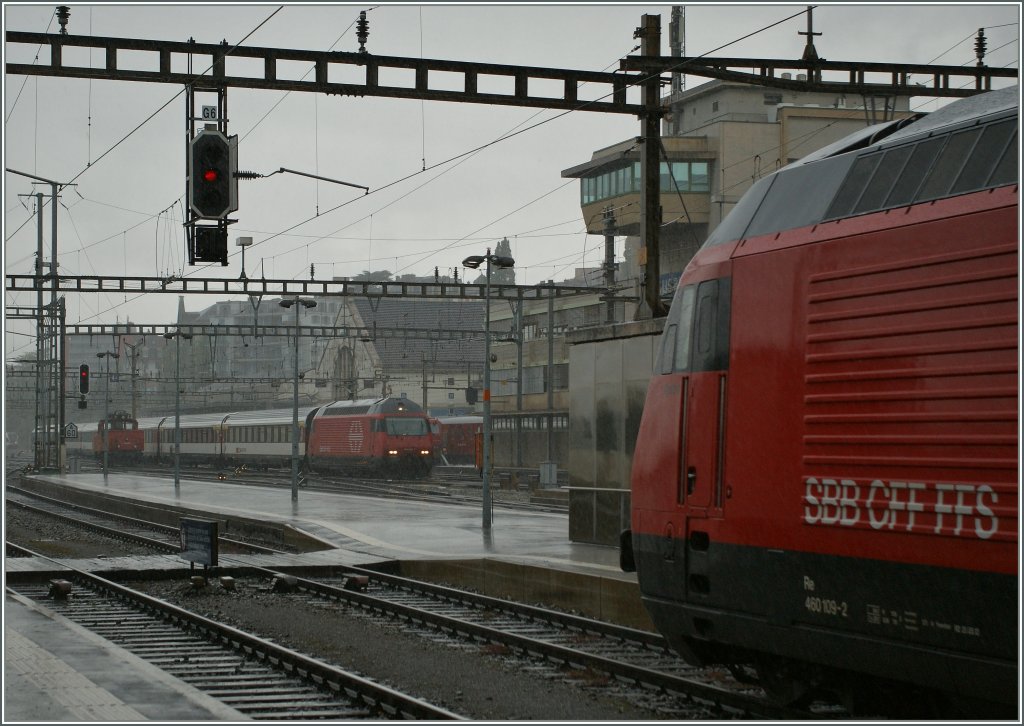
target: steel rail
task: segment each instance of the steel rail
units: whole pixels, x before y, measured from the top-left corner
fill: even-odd
[[[79,519],[67,514],[63,514],[51,510],[8,498],[4,498],[6,505],[51,518],[115,539],[145,546],[167,554],[175,554],[180,552],[180,546],[163,540],[158,540],[139,534],[119,530],[96,523]]]
[[[211,642],[243,654],[320,686],[327,685],[337,693],[342,692],[387,716],[397,716],[413,719],[444,720],[463,720],[462,716],[344,670],[237,629],[137,591],[71,565],[66,561],[26,550],[34,557],[39,557],[57,564],[78,584],[98,590],[184,629],[200,634]],[[8,583],[7,590],[17,592]]]
[[[756,715],[761,717],[794,719],[809,717],[808,713],[772,704],[763,699],[702,683],[686,678],[623,662],[530,637],[479,624],[345,588],[296,577],[296,586],[300,589],[324,598],[343,600],[370,612],[378,612],[486,642],[500,643],[526,654],[606,673],[623,680],[649,685],[715,706],[742,716]],[[269,576],[276,576],[281,573],[267,568],[261,568]]]
[[[7,493],[15,493],[54,506],[84,513],[102,519],[109,519],[137,526],[143,529],[151,529],[176,538],[180,535],[180,528],[98,509],[79,504],[63,501],[8,484],[6,488]],[[7,498],[6,503],[60,519],[74,525],[85,527],[105,535],[120,539],[126,539],[173,554],[179,554],[181,550],[180,542],[171,543],[119,530],[93,522],[89,522]],[[284,551],[223,536],[217,536],[220,544],[251,550],[256,553],[269,554],[288,554]]]

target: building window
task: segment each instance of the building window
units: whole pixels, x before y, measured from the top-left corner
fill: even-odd
[[[591,204],[618,196],[640,192],[642,181],[639,162],[635,162],[631,165],[614,170],[596,176],[581,179],[581,202],[585,205]],[[709,191],[709,163],[705,161],[662,163],[659,168],[661,193],[705,193]]]

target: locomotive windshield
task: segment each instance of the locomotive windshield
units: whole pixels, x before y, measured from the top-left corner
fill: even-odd
[[[384,419],[386,433],[390,435],[403,436],[415,436],[426,435],[428,432],[428,425],[426,420],[422,418],[389,417]]]

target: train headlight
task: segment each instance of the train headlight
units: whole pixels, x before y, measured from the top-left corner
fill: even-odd
[[[389,449],[388,454],[394,456],[398,455],[399,452],[396,450],[390,450]]]
[[[421,449],[420,454],[424,456],[429,456],[431,452],[428,450],[422,450]]]

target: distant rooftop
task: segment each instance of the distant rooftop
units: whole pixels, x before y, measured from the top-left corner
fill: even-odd
[[[363,297],[353,297],[353,301],[366,327],[403,328],[476,331],[479,335],[471,339],[435,340],[396,337],[380,338],[375,342],[376,350],[387,370],[422,371],[424,359],[428,362],[428,369],[444,370],[461,369],[470,363],[481,364],[484,353],[484,340],[483,335],[485,306],[483,301],[458,299],[444,300],[401,298],[379,298],[373,301]]]

